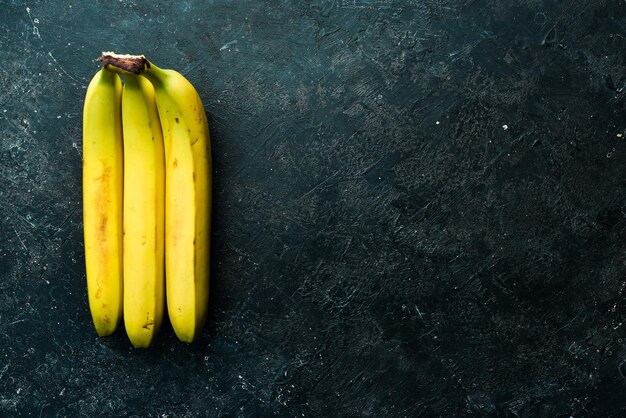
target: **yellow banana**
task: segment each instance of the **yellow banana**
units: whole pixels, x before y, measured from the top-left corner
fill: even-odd
[[[141,74],[150,80],[154,86],[157,106],[163,131],[166,164],[165,169],[165,251],[167,307],[170,321],[177,336],[181,341],[192,342],[199,333],[207,314],[209,290],[209,260],[211,201],[211,160],[209,132],[205,111],[198,93],[189,81],[175,70],[163,70],[146,61],[145,67]]]
[[[105,51],[100,58],[103,67],[144,76],[149,79],[154,87],[157,106],[163,134],[165,157],[165,268],[166,298],[169,317],[178,339],[191,343],[198,335],[207,315],[209,291],[209,260],[211,201],[211,157],[208,124],[201,100],[195,88],[179,73],[173,70],[163,70],[148,62],[144,56],[120,55]]]
[[[148,347],[161,326],[164,310],[164,156],[162,133],[152,85],[147,79],[130,74],[125,74],[122,98],[122,115],[124,146],[124,193],[123,214],[124,236],[123,242],[124,298],[124,321],[127,334],[134,347],[139,348]]]
[[[87,90],[83,113],[83,204],[86,275],[90,310],[97,333],[101,336],[109,335],[115,331],[122,315],[123,282],[122,269],[122,223],[123,161],[121,107],[122,84],[118,75],[101,69],[92,79]]]

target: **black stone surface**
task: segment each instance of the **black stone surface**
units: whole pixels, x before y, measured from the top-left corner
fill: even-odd
[[[626,268],[625,93],[626,3],[616,0],[471,0],[163,1],[3,1],[0,29],[0,416],[360,416],[364,417],[467,416],[623,416],[626,412]],[[97,338],[89,317],[83,263],[81,188],[81,112],[86,86],[97,69],[95,59],[102,50],[145,54],[159,66],[178,69],[200,90],[210,122],[214,157],[213,269],[210,319],[200,340],[190,346],[178,342],[167,324],[150,350],[133,350],[123,331],[107,339]]]

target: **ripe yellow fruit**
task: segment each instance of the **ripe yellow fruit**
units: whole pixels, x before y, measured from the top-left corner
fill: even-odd
[[[83,113],[83,207],[86,274],[90,311],[98,335],[105,336],[114,332],[122,316],[123,277],[122,270],[122,219],[123,163],[121,106],[122,83],[118,75],[102,69],[94,76],[87,89]]]

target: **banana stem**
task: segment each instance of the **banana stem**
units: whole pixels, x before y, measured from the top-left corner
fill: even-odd
[[[164,70],[161,69],[149,62],[148,65],[141,74],[141,75],[145,77],[156,87],[162,85],[164,80],[167,76]]]
[[[123,74],[134,74],[138,75],[142,73],[153,65],[142,55],[127,55],[117,54],[113,52],[103,52],[98,59],[101,63],[103,68]]]

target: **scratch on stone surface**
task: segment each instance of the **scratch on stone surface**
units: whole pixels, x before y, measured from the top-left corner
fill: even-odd
[[[49,57],[53,60],[57,67],[66,75],[71,79],[78,83],[82,83],[82,80],[79,79],[64,68],[57,60],[53,55],[51,51],[48,52]]]
[[[378,159],[378,160],[362,171],[358,174],[362,176],[366,174],[376,167],[385,157],[384,154],[383,156]]]
[[[266,137],[254,150],[251,155],[252,158],[256,157],[257,154],[273,139],[273,135],[266,135]],[[278,119],[272,119],[258,131],[258,136],[260,136],[270,127],[274,125],[278,122]]]
[[[310,390],[312,393],[314,389],[327,377],[334,371],[334,366],[347,354],[347,350],[343,350],[340,355],[335,358],[323,369],[324,371],[315,381],[311,386]]]
[[[13,326],[13,325],[24,322],[27,320],[25,319],[21,319],[19,320],[18,320],[11,322],[7,324],[5,324],[5,327]]]
[[[21,221],[27,225],[32,229],[36,229],[36,225],[30,221],[27,217],[22,215],[16,211],[14,207],[9,207],[9,208],[18,218]]]
[[[581,310],[572,318],[568,321],[561,327],[559,329],[558,328],[556,332],[558,332],[566,328],[574,322],[574,321],[585,311]]]
[[[278,56],[284,52],[288,44],[288,41],[284,41],[276,46],[276,50],[269,56],[258,64],[251,73],[244,77],[241,77],[240,82],[235,86],[235,90],[239,88],[243,85],[256,77],[260,70],[261,70],[265,67],[267,63],[271,63],[275,61]],[[236,78],[234,74],[232,78]]]
[[[411,216],[410,221],[411,223],[415,221],[418,217],[421,214],[427,210],[433,204],[441,201],[446,202],[452,202],[454,199],[444,197],[446,196],[455,194],[448,192],[449,193],[444,193],[445,186],[436,192],[436,197],[435,197],[429,201],[424,206],[420,208]],[[424,226],[429,224],[435,222],[435,218],[430,218],[425,221]],[[455,191],[463,186],[460,184],[454,188],[450,191]],[[401,226],[398,231],[405,228],[405,226]],[[457,196],[456,200],[462,198],[462,196]]]
[[[476,279],[482,273],[489,270],[495,266],[499,260],[497,258],[495,261],[481,265],[478,269],[467,278],[463,283],[458,286],[458,291],[464,288]],[[489,257],[489,261],[494,260],[496,253],[494,253]]]
[[[236,39],[229,42],[228,42],[221,47],[220,50],[221,51],[228,49],[229,49],[230,46],[238,43],[238,40]]]
[[[1,369],[0,370],[0,379],[2,379],[4,375],[8,370],[11,363],[11,360],[9,360],[5,366]]]
[[[250,237],[249,238],[243,245],[244,247],[248,247],[252,246],[253,243],[263,235],[265,234],[265,230],[261,228],[259,228],[255,234]]]
[[[62,263],[67,269],[68,270],[72,273],[77,276],[81,276],[83,274],[80,274],[70,266],[67,262],[68,261],[63,260]]]
[[[339,260],[343,260],[345,256],[350,248],[352,244],[352,237],[348,237],[348,238],[346,241],[345,247],[340,256],[339,255]]]
[[[486,173],[490,170],[491,167],[506,155],[510,153],[512,148],[524,138],[529,135],[531,135],[534,131],[534,129],[529,129],[519,135],[510,142],[506,144],[494,158],[492,158],[490,162],[485,165],[483,172]]]
[[[21,245],[24,250],[27,251],[27,247],[25,246],[24,242],[18,232],[17,230],[13,225],[13,229],[20,242]]]
[[[55,236],[61,231],[62,231],[63,227],[67,222],[70,218],[71,219],[76,212],[79,208],[80,207],[80,203],[78,203],[64,219],[57,227],[57,229],[51,234],[49,238],[53,238]]]
[[[0,174],[4,180],[14,185],[18,184],[17,183],[17,181],[6,174],[5,174],[4,170],[2,171],[0,171]],[[4,201],[0,201],[0,205],[1,203],[4,207]],[[1,110],[1,106],[0,108]]]
[[[307,196],[314,192],[316,190],[323,186],[338,175],[341,171],[340,169],[339,169],[329,176],[323,180],[318,183],[309,190],[299,197],[299,199],[302,199]]]

